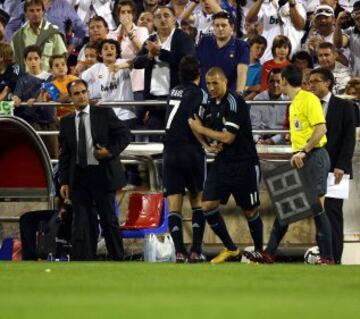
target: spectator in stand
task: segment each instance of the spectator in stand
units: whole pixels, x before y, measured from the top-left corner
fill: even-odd
[[[309,91],[310,91],[310,85],[309,81],[310,77],[310,74],[313,69],[307,68],[302,70],[303,75],[301,88],[304,90]]]
[[[101,42],[98,49],[98,59],[99,63],[97,63],[87,70],[82,73],[82,79],[92,85],[89,87],[91,96],[100,96],[102,101],[133,101],[133,93],[131,85],[130,71],[129,68],[130,64],[124,60],[120,59],[120,45],[118,41],[111,39],[106,39]],[[128,106],[121,106],[123,107],[114,108],[114,111],[117,116],[128,129],[135,129],[137,122],[134,107]],[[128,188],[141,185],[142,182],[136,167],[130,166],[126,166],[126,173],[128,180]]]
[[[313,69],[314,65],[313,64],[312,58],[308,52],[306,51],[299,51],[295,53],[292,58],[292,63],[298,67],[299,69],[303,71],[305,69]]]
[[[314,13],[315,17],[314,20],[314,24],[309,33],[304,45],[305,48],[313,57],[316,56],[319,45],[322,42],[328,42],[332,43],[333,41],[335,17],[333,8],[327,5],[321,5],[316,8]]]
[[[131,0],[121,0],[118,4],[118,9],[117,11],[120,24],[116,31],[110,32],[109,37],[114,39],[120,42],[121,54],[121,59],[131,60],[135,58],[141,47],[149,35],[148,31],[146,27],[139,27],[134,24],[134,20],[136,15],[136,4]],[[135,100],[144,100],[143,90],[144,92],[144,70],[137,70],[135,69],[131,71],[132,88]]]
[[[349,82],[347,84],[345,90],[345,94],[353,96],[356,99],[360,100],[360,77],[353,77],[355,78],[351,78]]]
[[[109,30],[108,24],[104,18],[100,16],[95,16],[90,19],[90,20],[88,24],[89,32],[89,42],[93,42],[95,43],[108,38]],[[78,75],[86,69],[85,64],[84,66],[85,60],[85,44],[80,51],[78,56],[78,60],[77,64],[75,68],[75,75]]]
[[[255,22],[249,22],[245,21],[244,26],[244,34],[242,38],[243,40],[247,40],[254,36],[259,34],[261,35],[263,31],[263,27],[262,23],[257,21]]]
[[[114,30],[116,28],[116,24],[113,17],[112,12],[113,4],[114,0],[67,0],[72,6],[77,8],[77,13],[81,20],[87,25],[94,16],[99,16],[103,17],[109,27],[110,30]]]
[[[151,12],[147,12],[145,11],[140,14],[138,19],[137,21],[137,25],[140,27],[145,27],[148,29],[148,33],[150,34],[154,32],[153,15]]]
[[[136,2],[137,6],[137,12],[149,12],[153,14],[158,7],[160,1],[158,0],[140,0]]]
[[[340,5],[338,0],[319,0],[319,5],[327,5],[331,7],[334,11],[335,18],[337,18],[340,13],[346,10]],[[350,0],[346,1],[349,2],[349,1]]]
[[[52,76],[52,82],[56,87],[59,91],[59,98],[55,101],[65,103],[70,102],[69,95],[67,91],[67,84],[79,78],[76,77],[76,76],[68,74],[67,60],[66,56],[62,55],[53,55],[50,59],[49,63],[50,65]],[[58,106],[57,109],[57,117],[59,118],[75,110],[72,106]],[[51,98],[50,94],[47,99]]]
[[[187,55],[194,55],[194,45],[192,40],[189,35],[176,28],[176,22],[174,12],[172,8],[164,6],[159,6],[154,14],[154,22],[157,32],[150,35],[150,36],[138,53],[134,61],[134,66],[137,70],[145,68],[145,72],[144,95],[145,99],[166,99],[171,89],[179,83],[178,72],[178,66],[181,58]],[[165,109],[162,107],[158,108],[152,107],[144,110],[139,119],[150,129],[164,129],[165,121]]]
[[[181,20],[180,26],[181,30],[188,34],[192,39],[195,44],[196,41],[197,34],[197,30],[194,26],[193,22],[190,20]]]
[[[20,66],[21,70],[25,72],[25,65],[23,57],[23,53],[26,46],[36,44],[40,46],[42,50],[42,55],[43,69],[48,72],[49,66],[49,60],[52,55],[59,54],[63,54],[68,52],[58,27],[48,22],[44,17],[45,10],[42,0],[25,0],[24,5],[24,12],[28,21],[13,35],[12,44],[15,54],[16,61]]]
[[[320,67],[326,68],[332,72],[335,78],[335,83],[332,89],[334,94],[340,94],[344,93],[347,82],[351,79],[349,68],[345,66],[336,60],[336,51],[335,47],[332,43],[324,42],[320,43],[317,54],[318,59]]]
[[[245,100],[251,100],[260,92],[261,76],[262,67],[260,61],[260,59],[264,53],[266,49],[267,45],[267,41],[263,36],[259,35],[253,35],[248,41],[250,49],[250,63],[248,69],[247,76],[247,80],[245,90],[245,95],[244,93]]]
[[[206,89],[205,75],[209,69],[215,66],[221,68],[224,72],[228,81],[228,87],[231,92],[243,95],[244,93],[246,83],[248,66],[250,60],[249,55],[249,47],[247,43],[239,39],[234,37],[234,22],[232,16],[228,13],[223,11],[214,14],[213,19],[214,35],[203,36],[201,39],[197,48],[197,56],[201,63],[201,88]]]
[[[22,1],[23,0],[1,0],[0,3],[0,10],[2,10],[8,14],[10,16],[8,17],[13,16],[17,7]]]
[[[279,35],[287,36],[291,43],[292,52],[288,52],[291,54],[299,50],[301,43],[301,39],[304,34],[303,28],[304,29],[306,18],[306,12],[303,5],[303,1],[297,0],[299,1],[291,0],[287,1],[275,0],[271,1],[257,0],[252,6],[246,16],[246,21],[248,22],[263,21],[264,29],[262,34],[267,40],[269,44],[273,42],[274,38]],[[263,63],[271,59],[270,45],[269,45],[262,58],[261,62]]]
[[[286,120],[287,112],[287,105],[278,105],[274,104],[264,105],[255,105],[257,104],[251,106],[250,113],[251,121],[253,130],[266,129],[284,129],[284,124]],[[275,68],[270,71],[268,78],[268,90],[263,91],[254,98],[255,101],[289,101],[288,97],[281,92],[281,69]],[[267,145],[280,144],[284,143],[284,134],[253,134],[254,142],[258,144],[265,144]]]
[[[279,68],[281,69],[285,67],[290,63],[289,58],[291,50],[291,43],[289,39],[285,36],[280,35],[275,37],[272,45],[271,51],[274,58],[271,60],[265,62],[262,67],[261,80],[261,92],[267,89],[268,76],[270,72],[273,68]]]
[[[71,41],[68,51],[69,53],[73,51],[78,46],[82,45],[84,39],[86,35],[86,27],[82,20],[78,16],[74,8],[67,3],[66,0],[43,0],[44,8],[44,13],[48,22],[58,27],[61,33],[65,36],[66,32],[66,25],[70,24],[74,34],[74,36]],[[6,36],[9,41],[12,39],[14,33],[21,28],[21,27],[25,22],[26,15],[24,13],[24,3],[20,3],[15,9],[6,28]]]
[[[180,16],[180,20],[188,20],[193,14],[194,20],[194,26],[197,30],[196,44],[198,43],[201,37],[206,34],[213,34],[213,15],[223,10],[220,6],[220,0],[198,0],[194,1],[190,1],[190,3],[182,13]],[[194,12],[195,8],[200,4],[201,9]]]
[[[10,44],[4,42],[0,42],[0,101],[9,100],[10,94],[14,92],[18,78],[21,76],[19,65],[15,63],[14,54],[13,50]]]
[[[33,106],[34,102],[39,99],[42,83],[50,77],[50,73],[42,70],[41,65],[41,50],[37,45],[32,45],[25,48],[24,53],[24,59],[28,72],[24,74],[18,79],[12,99],[15,107],[14,114],[28,122],[36,131],[56,131],[57,129],[55,118],[55,108],[43,106]],[[52,159],[58,158],[58,138],[54,135],[41,137],[44,142]],[[20,106],[20,102],[27,102],[27,106]]]
[[[169,4],[167,5],[170,7],[172,7],[175,13],[175,16],[178,22],[179,22],[179,19],[181,19],[181,16],[184,11],[185,10],[188,3],[188,0],[170,0]]]
[[[349,48],[351,52],[350,57],[350,64],[351,72],[352,76],[360,76],[360,0],[354,3],[353,11],[351,14],[346,11],[340,13],[336,21],[335,27],[334,38],[334,42],[335,46],[339,49],[343,47]],[[348,29],[343,32],[342,29],[344,24],[350,20],[354,20],[355,26]]]
[[[4,15],[0,14],[0,42],[6,42],[5,33],[5,28],[8,21],[7,17]]]
[[[111,39],[107,39],[102,41],[98,48],[98,63],[95,64],[87,70],[83,72],[81,76],[83,80],[90,84],[89,89],[91,89],[90,96],[93,97],[100,97],[102,101],[133,101],[133,95],[130,76],[129,63],[122,59],[120,59],[120,45],[118,41]],[[136,120],[136,116],[133,107],[122,107],[113,109],[118,118],[123,121],[128,128],[135,128]]]

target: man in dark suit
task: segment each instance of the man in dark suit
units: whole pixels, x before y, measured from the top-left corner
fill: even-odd
[[[145,99],[166,99],[171,89],[175,86],[179,84],[178,67],[181,59],[186,55],[195,55],[195,50],[194,45],[190,36],[176,27],[176,18],[172,7],[160,6],[154,11],[154,22],[157,32],[152,34],[144,44],[134,60],[134,69],[145,69],[144,93]],[[165,108],[152,107],[148,109],[144,108],[138,118],[143,121],[149,129],[164,129],[165,119]]]
[[[344,174],[348,174],[352,175],[352,160],[355,144],[355,124],[354,107],[352,103],[343,99],[337,97],[332,94],[332,88],[335,83],[334,75],[327,69],[323,68],[319,68],[311,71],[309,80],[310,90],[321,100],[326,118],[327,134],[327,143],[326,148],[329,154],[331,162],[331,171],[335,176],[335,184],[340,183]],[[333,252],[335,262],[340,264],[343,250],[343,213],[342,209],[343,203],[343,199],[325,197],[325,210],[331,223],[332,231]]]
[[[61,188],[60,193],[63,198],[71,200],[73,205],[72,254],[72,260],[92,260],[96,258],[97,230],[97,216],[93,212],[94,204],[100,217],[100,223],[103,228],[107,249],[112,260],[121,260],[123,256],[123,246],[118,221],[115,215],[115,191],[125,185],[124,173],[118,156],[130,142],[130,132],[116,116],[113,110],[109,108],[89,107],[89,94],[86,81],[76,80],[68,84],[68,92],[76,111],[64,117],[60,120],[60,149],[59,164]]]

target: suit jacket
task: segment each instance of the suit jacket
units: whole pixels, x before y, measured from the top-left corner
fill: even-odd
[[[160,50],[159,59],[162,61],[169,63],[170,71],[170,88],[172,88],[178,84],[179,84],[178,71],[178,66],[182,58],[186,55],[195,55],[195,51],[194,44],[192,40],[189,35],[179,29],[175,29],[172,39],[170,51],[162,49]],[[148,99],[150,96],[150,89],[152,70],[155,63],[154,59],[149,59],[147,55],[148,51],[145,46],[146,41],[134,60],[134,69],[140,69],[145,68],[144,91],[145,98]],[[151,34],[148,40],[155,41],[157,34]]]
[[[354,107],[352,103],[346,100],[337,97],[333,95],[331,95],[326,116],[327,135],[327,143],[326,148],[329,154],[331,162],[331,172],[335,167],[343,170],[348,174],[352,175],[352,160],[355,144],[355,124]]]
[[[129,131],[124,125],[116,116],[113,110],[109,108],[91,107],[90,112],[91,133],[94,145],[99,144],[106,147],[111,153],[111,157],[100,160],[98,168],[105,181],[106,187],[110,190],[115,190],[120,188],[126,184],[125,175],[119,157],[120,153],[127,147],[131,140],[131,136]],[[74,175],[76,167],[77,145],[75,122],[75,111],[60,119],[60,150],[59,163],[60,181],[61,185],[69,185],[71,190],[73,183]]]

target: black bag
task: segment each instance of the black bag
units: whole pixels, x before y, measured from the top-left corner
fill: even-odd
[[[71,244],[70,245],[71,225],[68,220],[61,219],[58,214],[54,214],[52,218],[48,221],[41,221],[39,224],[39,228],[37,233],[37,237],[36,248],[38,257],[42,259],[47,259],[50,261],[60,260],[65,259],[69,260]]]

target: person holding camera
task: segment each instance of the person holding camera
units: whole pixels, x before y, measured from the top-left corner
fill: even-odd
[[[335,26],[334,37],[334,45],[339,49],[344,47],[348,47],[351,53],[350,57],[350,61],[351,75],[355,77],[360,76],[360,0],[354,3],[354,4],[352,13],[345,11],[341,12],[336,20]],[[351,20],[353,20],[356,26],[348,28],[343,32],[342,28],[344,24]]]

